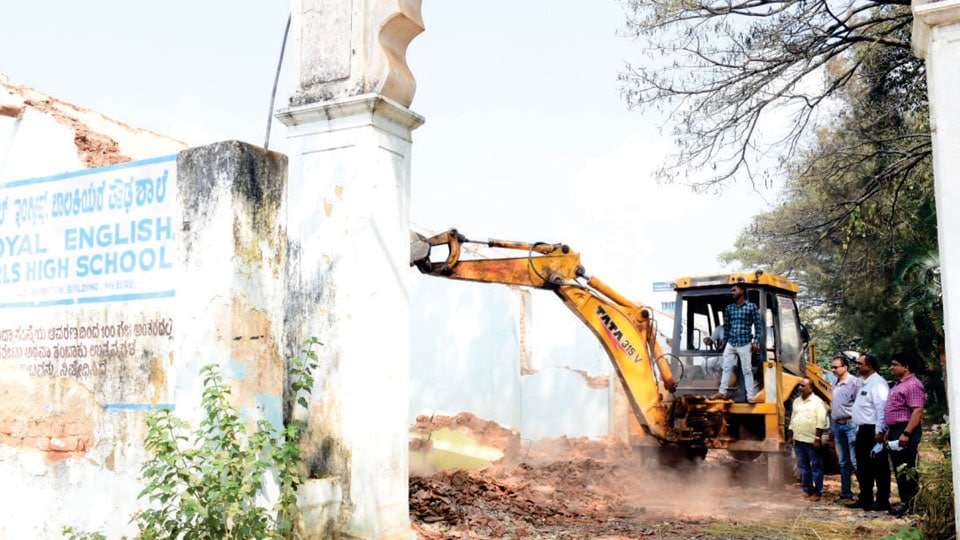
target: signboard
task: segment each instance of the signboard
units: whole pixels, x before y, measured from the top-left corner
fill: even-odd
[[[179,270],[177,263],[177,233],[180,228],[180,215],[176,197],[176,155],[40,178],[0,183],[0,358],[34,377],[67,377],[81,379],[117,376],[124,371],[119,364],[137,365],[168,356],[173,344],[173,301]],[[138,392],[147,392],[148,384],[132,385],[101,385],[103,404],[106,408],[127,406],[128,400],[147,401]]]
[[[672,301],[668,302],[662,302],[661,307],[662,305],[662,311],[669,313],[673,313],[675,309],[676,303],[675,301]]]
[[[0,185],[0,309],[84,304],[174,296],[175,281],[175,155],[145,161],[42,178],[14,181]]]
[[[653,282],[653,292],[670,292],[674,290],[674,282],[670,281],[665,282]]]

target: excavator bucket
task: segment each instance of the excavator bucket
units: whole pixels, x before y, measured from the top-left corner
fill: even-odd
[[[410,266],[414,266],[428,260],[430,252],[430,246],[425,237],[413,231],[410,231]]]

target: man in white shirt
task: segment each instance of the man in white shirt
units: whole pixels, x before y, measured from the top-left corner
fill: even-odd
[[[860,495],[855,503],[848,505],[849,508],[858,508],[868,511],[889,511],[890,475],[888,455],[883,443],[883,434],[886,430],[884,423],[884,410],[889,391],[889,385],[877,372],[880,364],[873,354],[862,354],[857,361],[858,372],[863,381],[854,401],[851,411],[853,422],[858,426],[855,441],[855,449],[857,464],[857,475],[860,485]],[[880,443],[880,450],[874,453],[874,447]],[[876,498],[874,498],[874,485],[876,485]]]
[[[714,347],[718,350],[721,350],[723,346],[724,336],[724,329],[723,325],[718,325],[714,330],[710,336],[704,338],[703,340],[706,345]]]

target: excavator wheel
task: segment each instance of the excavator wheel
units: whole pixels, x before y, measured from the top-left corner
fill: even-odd
[[[703,461],[707,453],[707,448],[696,448],[673,445],[663,445],[657,448],[657,458],[659,463],[665,467],[676,469],[684,469],[693,467],[699,462]]]
[[[759,451],[741,450],[728,450],[729,454],[733,457],[738,461],[743,462],[753,462],[763,453]]]

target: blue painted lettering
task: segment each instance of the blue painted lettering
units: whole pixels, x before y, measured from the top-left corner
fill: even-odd
[[[0,237],[0,257],[10,257],[28,255],[42,254],[48,252],[41,244],[39,234],[35,233],[33,234],[17,235]]]
[[[7,284],[19,282],[21,277],[21,262],[15,262],[13,263],[0,263],[0,284]]]
[[[165,217],[147,218],[133,221],[95,226],[67,228],[64,232],[64,249],[68,251],[90,248],[101,248],[113,246],[121,246],[138,243],[154,241],[165,241],[173,239],[172,217]]]
[[[97,276],[138,271],[147,272],[172,268],[172,263],[166,251],[166,245],[158,248],[145,248],[139,251],[128,250],[120,252],[101,253],[93,255],[81,255],[76,258],[77,271],[76,277],[84,277],[91,275]]]
[[[69,258],[51,259],[53,258],[28,261],[24,263],[25,271],[25,281],[37,281],[67,278],[69,273]]]

